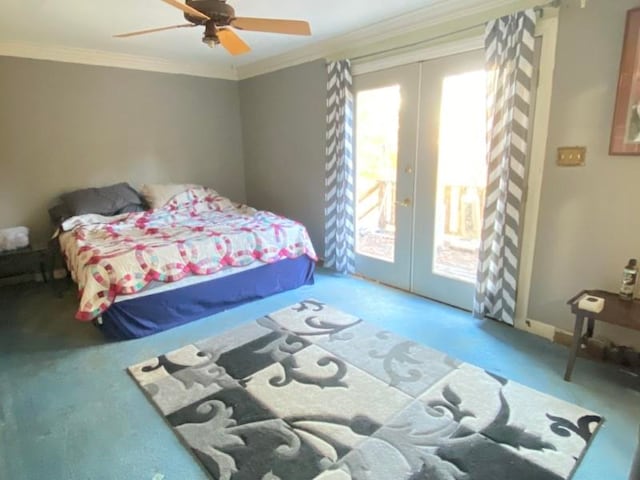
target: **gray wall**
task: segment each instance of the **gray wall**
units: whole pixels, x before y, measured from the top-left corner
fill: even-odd
[[[638,185],[640,177],[640,157],[608,156],[608,149],[626,11],[640,5],[639,0],[589,0],[586,9],[580,9],[578,0],[566,1],[561,10],[550,125],[534,263],[532,286],[528,317],[571,330],[571,316],[565,303],[567,298],[584,288],[603,288],[617,291],[624,266],[630,257],[640,257],[640,223]],[[571,168],[555,166],[556,147],[582,145],[587,147],[586,167]],[[621,343],[640,346],[640,336],[614,327],[609,328],[598,325],[597,331]]]
[[[327,75],[324,61],[316,61],[241,81],[240,86],[247,194],[249,204],[261,209],[271,210],[302,222],[308,230],[318,255],[324,256],[324,189],[326,90]]]
[[[231,198],[245,201],[244,175],[238,82],[64,63],[0,57],[0,228],[20,224],[32,227],[34,241],[45,239],[51,232],[46,209],[56,196],[67,190],[127,181],[137,188],[148,182],[195,182],[212,186]]]

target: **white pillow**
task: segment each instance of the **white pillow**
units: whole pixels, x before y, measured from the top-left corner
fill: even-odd
[[[192,188],[198,188],[198,185],[190,184],[153,184],[151,185],[144,185],[140,192],[149,206],[153,209],[160,208],[167,204],[172,198],[181,193]]]

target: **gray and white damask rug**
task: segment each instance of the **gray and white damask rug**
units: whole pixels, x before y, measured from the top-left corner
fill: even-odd
[[[315,479],[430,480],[567,479],[572,475],[590,440],[603,419],[590,411],[538,392],[385,331],[314,300],[307,300],[225,333],[128,368],[130,373],[213,478],[237,480]]]

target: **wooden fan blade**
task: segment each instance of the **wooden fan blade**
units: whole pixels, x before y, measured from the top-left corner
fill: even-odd
[[[192,7],[181,2],[176,0],[161,0],[166,3],[179,9],[186,13],[206,20],[210,20],[210,18],[206,15]]]
[[[183,24],[164,27],[150,29],[132,32],[122,34],[114,35],[112,37],[119,38],[123,38],[140,35],[157,32],[167,30],[181,28],[194,27],[198,25],[196,25],[190,23],[186,24]]]
[[[258,18],[246,17],[237,17],[230,22],[232,26],[241,30],[297,35],[302,35],[307,36],[311,35],[311,31],[309,23],[305,21],[277,19]]]
[[[222,46],[232,55],[240,55],[249,52],[251,49],[236,33],[229,29],[219,29],[217,32],[217,36]]]

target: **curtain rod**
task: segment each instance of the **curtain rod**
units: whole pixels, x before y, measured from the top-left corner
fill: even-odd
[[[459,29],[455,31],[438,35],[416,42],[367,54],[350,58],[350,61],[355,62],[377,56],[402,50],[408,49],[432,42],[437,40],[476,29],[485,26],[487,22],[486,21]],[[552,0],[532,8],[541,18],[544,14],[544,8],[558,8],[561,4],[561,0]]]

